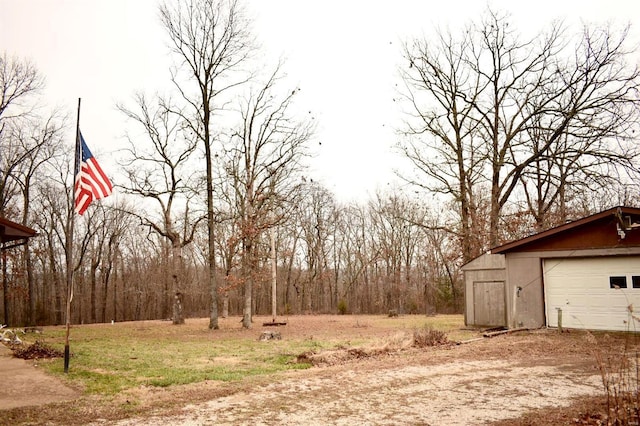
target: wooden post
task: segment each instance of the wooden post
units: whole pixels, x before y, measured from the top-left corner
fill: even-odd
[[[562,333],[563,329],[562,328],[562,309],[560,308],[555,308],[557,309],[558,321],[558,329],[559,333]]]
[[[271,267],[272,289],[272,315],[274,324],[276,319],[277,313],[277,269],[275,247],[275,234],[273,226],[270,230],[271,256]]]

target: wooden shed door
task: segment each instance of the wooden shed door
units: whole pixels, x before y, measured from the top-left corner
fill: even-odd
[[[475,325],[488,326],[506,326],[505,291],[505,281],[491,281],[489,282],[473,282],[474,312],[474,320]]]

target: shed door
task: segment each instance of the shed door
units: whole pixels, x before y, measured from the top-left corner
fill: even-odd
[[[562,310],[562,327],[604,330],[629,330],[640,331],[640,323],[631,317],[629,307],[635,311],[635,315],[640,317],[640,256],[612,257],[614,256],[594,258],[546,259],[543,264],[547,326],[558,327],[558,309]]]
[[[474,324],[482,326],[506,326],[505,293],[505,285],[504,281],[492,281],[488,282],[473,282],[474,312]]]

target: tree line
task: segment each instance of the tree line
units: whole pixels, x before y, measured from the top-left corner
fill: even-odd
[[[260,52],[241,2],[223,0],[194,0],[160,4],[160,17],[174,62],[165,94],[147,95],[142,91],[117,105],[127,132],[127,148],[114,179],[121,197],[93,205],[75,224],[73,324],[167,318],[180,325],[189,316],[210,317],[209,328],[218,329],[218,316],[241,315],[243,327],[251,327],[253,314],[272,314],[272,284],[276,283],[276,314],[325,313],[417,313],[460,312],[464,305],[460,266],[492,247],[617,204],[638,205],[638,72],[636,51],[628,47],[629,27],[586,27],[574,36],[560,22],[527,39],[514,30],[508,15],[490,10],[457,33],[443,31],[404,42],[398,99],[405,118],[397,133],[397,152],[408,164],[398,175],[404,184],[378,191],[366,202],[339,203],[331,192],[308,176],[305,166],[315,136],[312,118],[295,112],[299,88],[286,86],[283,63],[256,66]],[[0,57],[0,215],[36,229],[39,234],[21,249],[2,250],[2,322],[6,324],[62,324],[67,290],[65,253],[73,214],[71,149],[62,136],[69,120],[59,111],[42,113],[43,79],[34,63],[5,54]]]

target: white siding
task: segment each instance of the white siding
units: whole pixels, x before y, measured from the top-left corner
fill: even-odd
[[[632,276],[640,276],[640,256],[621,257],[575,258],[549,259],[544,260],[544,283],[547,326],[558,327],[558,308],[562,308],[562,327],[601,330],[640,331],[640,321],[632,318],[629,307],[633,310],[635,315],[640,319],[640,288],[633,288]],[[610,287],[610,276],[626,276],[627,288],[615,289]]]

